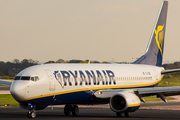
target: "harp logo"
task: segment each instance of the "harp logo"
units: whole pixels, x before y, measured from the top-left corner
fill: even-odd
[[[155,31],[156,36],[155,37],[157,45],[161,53],[162,56],[163,54],[162,52],[163,48],[163,40],[164,32],[163,28],[164,30],[164,25],[160,26],[159,25]]]

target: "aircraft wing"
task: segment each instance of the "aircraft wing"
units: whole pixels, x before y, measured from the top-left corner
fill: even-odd
[[[11,86],[11,85],[13,81],[5,80],[0,79],[0,85]]]
[[[119,92],[129,92],[135,94],[139,97],[141,101],[146,102],[142,100],[141,97],[155,95],[158,97],[160,97],[165,103],[166,101],[166,96],[180,95],[180,86],[174,86],[172,87],[159,87],[145,88],[129,89],[120,89],[112,90],[114,89],[108,90],[100,90],[96,92],[95,91],[95,96],[98,98],[110,98],[114,95]]]
[[[175,72],[179,72],[180,70],[180,69],[171,69],[169,70],[164,70],[160,73],[163,74],[165,74]]]

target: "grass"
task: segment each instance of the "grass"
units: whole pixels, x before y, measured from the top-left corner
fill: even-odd
[[[4,76],[0,76],[0,79],[8,79],[13,80],[14,78],[15,77]]]
[[[151,101],[162,101],[161,98],[157,98],[156,96],[147,96],[149,97],[144,97],[144,99],[146,102]],[[172,100],[173,99],[169,97],[165,98],[168,100]]]
[[[0,94],[0,106],[4,106],[5,104],[9,104],[11,106],[15,107],[19,107],[19,103],[13,98],[11,94]]]
[[[161,82],[160,82],[158,86],[160,87],[169,86],[180,86],[180,79],[176,78],[163,78]]]

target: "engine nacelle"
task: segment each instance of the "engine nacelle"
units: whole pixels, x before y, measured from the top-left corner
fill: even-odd
[[[117,93],[111,97],[110,102],[110,109],[111,107],[112,111],[117,112],[133,112],[137,110],[140,106],[141,103],[140,100],[137,95],[133,94],[134,93],[124,92],[119,92]]]

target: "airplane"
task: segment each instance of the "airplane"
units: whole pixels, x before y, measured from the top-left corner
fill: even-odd
[[[180,86],[174,87],[156,87],[163,78],[164,74],[169,73],[176,72],[180,71],[180,69],[165,70],[162,66],[163,52],[165,35],[166,21],[167,12],[168,6],[168,1],[163,1],[154,27],[146,50],[145,54],[131,64],[63,64],[45,64],[32,66],[25,69],[18,73],[13,82],[12,81],[0,80],[0,84],[10,86],[10,92],[16,101],[18,101],[21,108],[29,110],[27,114],[28,118],[36,118],[36,110],[41,110],[45,108],[50,105],[65,105],[64,110],[64,114],[68,116],[72,113],[72,115],[77,116],[79,112],[79,108],[78,105],[86,105],[105,104],[109,104],[111,110],[115,112],[119,118],[123,113],[127,117],[129,117],[130,113],[136,111],[141,106],[141,102],[145,102],[143,98],[144,96],[148,96],[155,95],[160,98],[167,103],[166,96],[176,95],[180,95]]]

